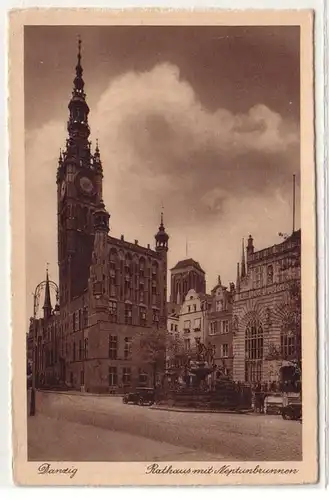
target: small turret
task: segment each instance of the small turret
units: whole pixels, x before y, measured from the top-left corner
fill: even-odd
[[[249,235],[247,249],[247,258],[253,254],[254,252],[254,250],[253,239],[251,235]]]
[[[163,214],[161,211],[161,216],[159,229],[157,234],[155,235],[156,245],[156,250],[160,250],[164,249],[164,250],[168,251],[168,245],[169,235],[166,233],[163,221]]]
[[[102,164],[100,156],[100,152],[99,148],[98,137],[96,140],[96,145],[95,152],[93,156],[94,164],[94,168],[102,170]]]
[[[94,213],[94,227],[96,232],[103,232],[108,233],[109,231],[109,222],[110,216],[105,207],[103,200],[101,200],[96,209]]]
[[[96,145],[95,152],[93,156],[93,167],[95,171],[96,175],[95,174],[95,179],[97,187],[98,198],[102,201],[103,192],[102,188],[103,170],[102,163],[100,155],[100,151],[99,146],[98,139],[96,139]]]

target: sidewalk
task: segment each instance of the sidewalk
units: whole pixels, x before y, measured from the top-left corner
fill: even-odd
[[[28,461],[69,461],[73,462],[84,461],[147,461],[184,460],[193,461],[204,460],[215,461],[222,460],[223,457],[202,451],[174,445],[126,433],[114,431],[53,418],[40,414],[33,417],[28,417]]]

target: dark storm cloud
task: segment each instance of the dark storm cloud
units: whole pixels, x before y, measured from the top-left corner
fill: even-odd
[[[299,120],[299,27],[283,26],[274,27],[176,26],[169,27],[123,26],[101,27],[30,26],[25,28],[26,114],[27,124],[47,118],[47,109],[53,104],[52,112],[59,116],[69,95],[69,85],[76,48],[76,40],[78,33],[82,36],[84,65],[88,91],[92,84],[91,106],[95,105],[98,96],[104,91],[110,80],[128,71],[148,71],[155,65],[165,61],[178,66],[182,78],[191,84],[203,105],[212,110],[223,107],[235,112],[246,112],[254,103],[261,102],[283,115]]]
[[[219,271],[225,281],[234,279],[236,264],[241,252],[241,237],[253,232],[256,246],[270,245],[279,231],[288,231],[290,227],[292,173],[296,173],[299,183],[299,29],[295,27],[62,27],[25,27],[25,97],[27,192],[27,221],[36,220],[27,235],[29,248],[34,248],[33,242],[43,240],[37,256],[33,251],[28,258],[29,288],[42,277],[39,273],[40,261],[56,263],[56,163],[60,147],[65,144],[65,129],[76,61],[77,35],[81,35],[83,41],[82,58],[93,142],[98,136],[104,168],[104,200],[111,215],[111,231],[116,237],[124,232],[127,239],[138,238],[141,244],[151,243],[158,224],[161,207],[165,205],[165,219],[170,236],[169,268],[184,256],[187,237],[193,258],[202,262],[211,282]]]

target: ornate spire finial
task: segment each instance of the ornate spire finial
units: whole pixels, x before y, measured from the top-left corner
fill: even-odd
[[[75,76],[73,82],[72,96],[68,106],[69,110],[69,118],[67,126],[69,137],[66,144],[66,155],[79,156],[79,161],[83,163],[86,166],[90,165],[90,152],[88,144],[88,140],[90,133],[88,122],[89,107],[86,102],[86,96],[84,90],[83,69],[81,63],[81,40],[79,36],[78,41],[78,46],[77,63],[75,69]]]
[[[49,268],[49,264],[47,261],[46,272],[46,276],[45,293],[43,309],[44,311],[44,318],[46,319],[50,317],[52,309],[51,303],[50,292],[49,276],[48,269]]]
[[[81,60],[81,43],[82,43],[80,35],[78,35],[78,62],[82,61]]]
[[[81,63],[81,57],[82,59],[81,50],[81,44],[82,44],[80,36],[78,38],[78,49],[76,71],[76,75],[74,80],[74,84],[73,95],[80,95],[84,97],[83,91],[84,87],[84,82],[82,77],[83,71],[83,69]]]

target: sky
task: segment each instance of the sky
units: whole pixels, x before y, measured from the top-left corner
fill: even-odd
[[[165,226],[169,235],[168,268],[187,256],[199,261],[206,273],[208,292],[216,284],[218,274],[225,285],[236,279],[236,264],[241,258],[241,241],[252,233],[256,250],[283,241],[278,233],[290,233],[292,229],[292,177],[296,174],[296,227],[300,227],[300,137],[300,86],[299,27],[229,27],[221,26],[195,27],[105,26],[101,27],[29,26],[25,28],[25,112],[27,267],[26,297],[32,312],[32,293],[37,283],[44,278],[47,261],[51,278],[58,281],[56,181],[57,159],[67,136],[66,125],[75,69],[78,35],[82,37],[82,62],[93,146],[98,138],[104,172],[103,188],[106,207],[110,214],[110,231],[115,238],[123,234],[126,240],[153,245],[163,206]]]

